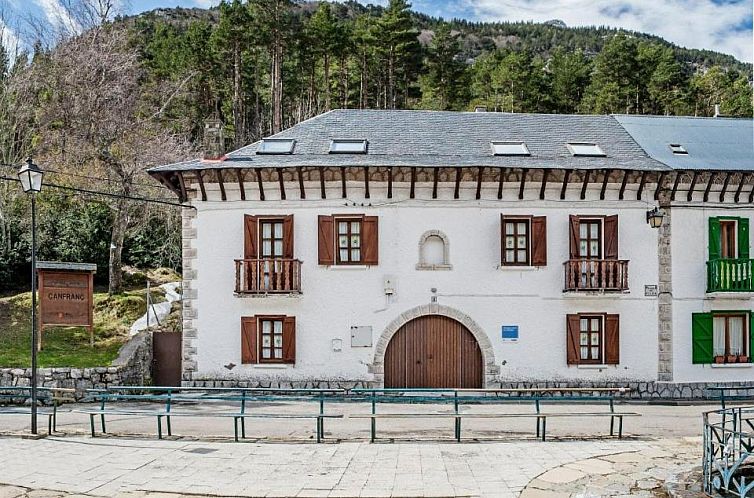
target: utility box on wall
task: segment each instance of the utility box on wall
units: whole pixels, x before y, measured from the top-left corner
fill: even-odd
[[[372,347],[372,326],[351,326],[351,347]]]

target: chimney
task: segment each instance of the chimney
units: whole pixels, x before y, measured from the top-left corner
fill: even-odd
[[[715,104],[714,107],[714,117],[716,118],[721,116],[720,109],[720,104]]]
[[[205,121],[203,141],[203,147],[204,151],[203,158],[206,160],[218,160],[224,157],[225,151],[225,142],[224,129],[222,121],[216,118],[211,118]]]
[[[475,112],[487,112],[487,107],[483,105],[477,105],[479,106],[475,106],[474,111]]]

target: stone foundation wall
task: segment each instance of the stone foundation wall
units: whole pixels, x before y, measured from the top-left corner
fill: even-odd
[[[38,385],[44,387],[72,388],[76,390],[77,399],[82,397],[86,389],[101,388],[117,385],[145,385],[151,383],[152,345],[152,337],[150,332],[141,332],[128,341],[120,350],[118,358],[109,366],[86,368],[59,367],[38,369]],[[0,386],[29,386],[31,379],[31,368],[0,368]]]
[[[747,386],[754,387],[754,383],[733,382],[711,383],[681,383],[621,381],[598,382],[526,381],[519,382],[495,381],[488,384],[487,388],[507,388],[511,389],[540,388],[630,388],[631,392],[618,396],[623,399],[642,400],[693,400],[716,399],[716,394],[707,392],[707,388],[714,386],[743,387]],[[381,387],[377,382],[365,380],[346,380],[342,379],[295,381],[289,381],[282,379],[247,379],[195,378],[182,383],[186,387],[206,387],[287,388],[333,389],[376,388]],[[754,398],[754,389],[747,391],[732,391],[725,394],[730,396],[745,395]]]

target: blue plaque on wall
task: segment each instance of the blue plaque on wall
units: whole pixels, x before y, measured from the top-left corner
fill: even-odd
[[[508,342],[517,342],[519,338],[519,329],[518,325],[502,325],[502,337],[503,341]]]

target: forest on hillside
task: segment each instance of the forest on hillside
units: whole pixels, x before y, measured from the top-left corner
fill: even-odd
[[[123,265],[180,267],[180,208],[123,198],[172,199],[169,192],[146,175],[146,168],[200,155],[205,124],[209,119],[223,122],[228,149],[239,147],[333,108],[409,108],[466,111],[483,104],[489,111],[561,113],[626,113],[710,116],[718,103],[724,115],[752,117],[752,67],[725,54],[677,47],[655,36],[602,27],[568,28],[559,23],[474,23],[461,20],[446,21],[413,12],[406,0],[391,0],[385,8],[356,3],[296,2],[289,0],[225,0],[215,9],[162,9],[132,17],[116,16],[116,0],[69,0],[66,13],[81,30],[55,32],[54,43],[34,42],[33,49],[13,54],[0,50],[0,155],[0,275],[0,289],[26,285],[29,260],[29,202],[12,179],[17,165],[30,155],[49,172],[45,181],[54,185],[40,195],[40,259],[96,262],[100,282],[107,282],[111,294],[121,292]],[[80,189],[103,191],[109,196],[85,193]]]

